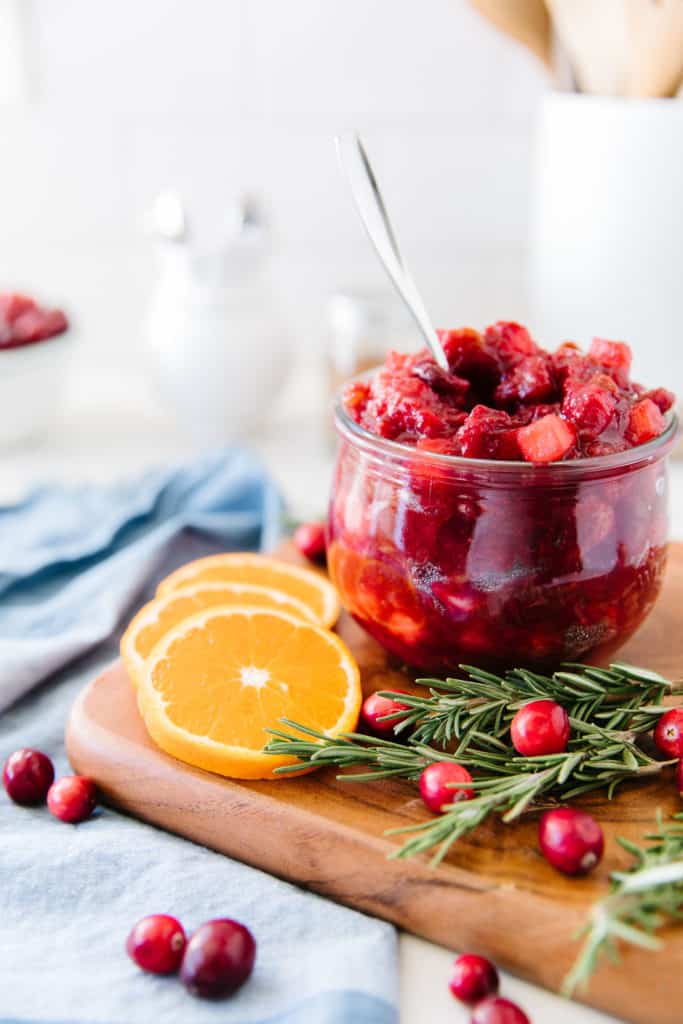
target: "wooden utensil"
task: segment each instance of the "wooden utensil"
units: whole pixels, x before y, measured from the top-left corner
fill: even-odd
[[[629,68],[629,52],[624,0],[546,0],[556,32],[571,61],[580,91],[603,95],[620,95],[625,91]]]
[[[548,67],[552,69],[552,39],[550,19],[542,0],[469,0],[471,6],[501,31],[529,49]]]
[[[642,97],[669,97],[675,94],[683,76],[683,0],[625,0],[626,21],[629,44],[629,71],[626,91],[628,95]]]
[[[609,872],[630,863],[614,839],[621,835],[638,842],[653,827],[657,808],[666,816],[681,808],[672,772],[642,784],[625,785],[610,802],[603,793],[592,793],[578,802],[598,818],[605,831],[606,851],[602,864],[587,878],[568,879],[549,867],[537,849],[537,815],[526,816],[513,826],[490,820],[458,842],[438,869],[430,868],[426,859],[386,860],[401,840],[383,835],[385,829],[424,821],[426,812],[413,784],[391,780],[356,785],[338,781],[334,768],[296,779],[247,783],[226,779],[186,765],[161,752],[148,737],[138,712],[133,691],[120,662],[87,687],[74,704],[67,732],[67,750],[74,770],[94,778],[105,799],[130,814],[455,949],[475,948],[515,973],[556,991],[579,949],[574,933],[585,921],[593,900],[605,894]],[[598,970],[584,999],[591,1004],[636,1024],[681,1024],[680,976],[683,969],[683,927],[664,930],[665,949],[655,964],[653,953],[633,947],[624,948],[618,965],[606,962]],[[679,627],[683,590],[683,545],[673,543],[663,593],[647,624],[618,654],[623,659],[680,679],[683,662],[683,636]],[[345,614],[337,628],[359,662],[365,694],[381,689],[411,688],[409,676],[390,668],[387,655]],[[277,554],[300,562],[290,545]]]

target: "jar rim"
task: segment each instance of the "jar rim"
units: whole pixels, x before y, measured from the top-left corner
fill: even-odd
[[[673,409],[666,414],[667,425],[662,434],[648,442],[626,450],[605,455],[539,464],[523,461],[474,458],[419,449],[412,445],[382,437],[371,432],[354,421],[345,408],[343,397],[348,382],[337,391],[334,408],[336,427],[340,433],[350,435],[359,446],[369,453],[379,454],[400,460],[409,459],[426,467],[460,469],[505,475],[528,474],[551,476],[557,481],[570,479],[578,475],[607,472],[648,462],[665,456],[673,445],[679,430],[679,419]],[[380,368],[376,367],[353,379],[362,381],[371,378]]]

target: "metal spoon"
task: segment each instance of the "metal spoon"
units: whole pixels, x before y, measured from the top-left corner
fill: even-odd
[[[348,180],[358,213],[369,237],[384,267],[398,292],[405,302],[436,362],[443,370],[449,371],[449,363],[415,284],[401,256],[398,245],[378,184],[359,135],[335,137],[339,162]]]

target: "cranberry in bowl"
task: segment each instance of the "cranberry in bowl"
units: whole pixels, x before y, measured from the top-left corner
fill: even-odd
[[[41,306],[33,299],[21,293],[0,291],[0,445],[10,445],[36,437],[45,432],[57,409],[65,378],[70,346],[67,318],[61,310]]]
[[[678,433],[672,395],[663,389],[649,390],[630,381],[630,349],[622,343],[595,339],[587,356],[571,342],[548,354],[517,324],[497,323],[481,334],[470,329],[440,332],[451,373],[440,370],[426,350],[409,356],[390,353],[384,366],[344,388],[335,412],[339,443],[329,514],[328,565],[347,609],[370,634],[405,663],[421,670],[444,671],[464,662],[501,667],[519,664],[549,668],[561,661],[611,655],[638,628],[655,603],[662,582],[668,540],[667,459]]]

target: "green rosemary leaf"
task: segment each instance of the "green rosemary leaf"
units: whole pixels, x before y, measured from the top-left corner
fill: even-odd
[[[644,837],[649,846],[640,846],[622,837],[616,841],[635,859],[629,871],[612,872],[610,893],[592,907],[588,923],[582,934],[583,943],[575,962],[563,985],[563,993],[570,996],[577,990],[585,990],[602,957],[613,957],[616,951],[616,940],[650,950],[661,949],[661,941],[654,933],[669,921],[683,919],[681,908],[683,901],[683,829],[679,823],[683,818],[679,813],[665,826],[658,811],[658,831]]]
[[[667,680],[659,674],[643,668],[620,662],[616,662],[611,664],[610,668],[629,679],[634,679],[643,682],[655,683],[661,685],[668,686],[669,684]]]

